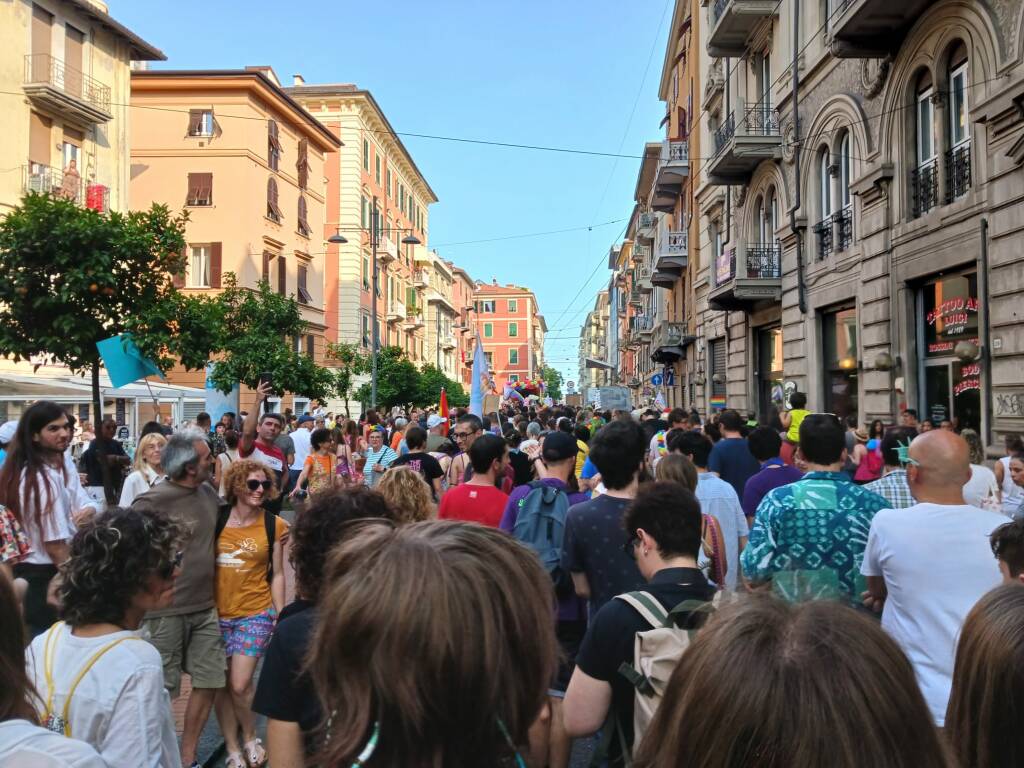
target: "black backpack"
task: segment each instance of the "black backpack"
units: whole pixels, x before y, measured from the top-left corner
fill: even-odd
[[[273,575],[273,549],[276,538],[276,515],[272,512],[263,509],[265,531],[268,543],[268,555],[267,574],[266,576],[268,584],[272,581]],[[218,514],[215,532],[215,540],[219,540],[220,535],[226,526],[231,510],[231,505],[227,504],[221,504],[218,509]]]

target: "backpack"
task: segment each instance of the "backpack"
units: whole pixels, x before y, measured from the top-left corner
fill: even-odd
[[[709,602],[691,599],[683,601],[669,611],[650,593],[638,591],[619,595],[614,598],[630,605],[649,625],[650,629],[639,631],[635,635],[634,664],[622,663],[618,671],[636,690],[634,701],[634,745],[638,745],[658,709],[670,678],[684,653],[696,636],[698,629],[686,629],[676,626],[675,619],[680,614],[704,611],[709,614],[719,605],[724,593],[717,590]],[[610,712],[605,727],[604,743],[598,748],[607,751],[612,736],[618,735],[624,756],[629,756],[619,724],[614,722],[614,713]]]
[[[266,577],[268,584],[272,581],[273,575],[273,548],[276,538],[276,514],[267,510],[263,510],[264,514],[264,523],[265,531],[268,543],[268,561]],[[215,542],[226,526],[231,510],[231,505],[227,504],[221,504],[218,509],[218,514],[215,532]]]
[[[568,496],[563,489],[550,486],[536,480],[529,483],[530,490],[524,498],[520,500],[516,522],[512,532],[514,538],[537,553],[557,588],[564,588],[570,581],[561,566],[562,548],[567,514],[570,505]]]

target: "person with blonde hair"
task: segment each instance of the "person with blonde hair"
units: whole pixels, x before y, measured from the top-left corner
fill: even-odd
[[[742,596],[716,611],[695,636],[672,675],[657,712],[635,755],[634,768],[673,768],[677,766],[785,768],[800,766],[915,768],[953,768],[954,763],[933,724],[910,663],[894,640],[870,618],[835,601],[812,601],[790,604],[767,593]]]
[[[118,506],[129,507],[134,502],[135,498],[163,480],[165,476],[161,464],[161,452],[167,441],[163,434],[151,433],[141,438],[136,449],[133,462],[133,470],[126,479],[123,486]]]
[[[404,524],[432,519],[436,517],[437,509],[432,497],[431,488],[419,473],[407,465],[401,465],[389,469],[380,480],[376,489],[398,513],[398,521]]]
[[[216,605],[227,658],[227,687],[217,692],[215,706],[227,751],[226,768],[246,768],[266,764],[267,755],[257,734],[251,705],[254,691],[253,675],[272,633],[279,611],[284,607],[285,595],[282,540],[288,524],[262,506],[275,500],[279,493],[272,469],[255,459],[241,459],[230,466],[225,475],[226,504],[220,508],[217,525],[216,558]]]
[[[529,729],[543,712],[547,688],[556,668],[557,650],[552,611],[555,597],[550,577],[532,551],[496,528],[458,521],[428,521],[397,527],[388,520],[354,521],[345,541],[335,549],[321,589],[319,623],[311,651],[311,673],[325,713],[330,713],[318,764],[337,766],[363,765],[426,768],[433,766],[523,766]]]

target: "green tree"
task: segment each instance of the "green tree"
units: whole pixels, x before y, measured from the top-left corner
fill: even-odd
[[[382,409],[407,405],[416,401],[419,386],[420,374],[412,362],[406,358],[403,350],[396,346],[388,346],[378,352],[378,379],[377,408]],[[368,381],[360,387],[355,397],[365,403],[369,403],[371,399],[371,385]]]
[[[179,299],[170,276],[184,270],[184,216],[173,217],[165,206],[155,205],[147,211],[104,214],[78,206],[70,201],[46,195],[29,194],[0,223],[0,352],[20,361],[43,354],[80,374],[91,372],[94,413],[100,413],[99,371],[100,357],[95,343],[120,333],[130,332],[139,348],[165,371],[176,362],[167,347],[168,325]]]
[[[236,381],[254,389],[263,373],[270,373],[275,389],[280,392],[290,392],[313,399],[324,400],[333,392],[336,385],[335,375],[302,351],[303,345],[290,343],[293,339],[300,338],[308,331],[308,324],[302,319],[299,306],[293,297],[283,296],[272,290],[266,281],[261,281],[255,289],[238,287],[234,273],[224,273],[224,290],[215,297],[183,304],[182,323],[187,325],[172,341],[172,350],[183,357],[188,354],[189,332],[205,316],[212,327],[219,327],[219,338],[215,346],[216,362],[211,378],[215,387],[228,393]]]
[[[420,371],[420,380],[414,405],[425,407],[439,403],[441,388],[446,389],[449,407],[463,407],[468,406],[469,398],[460,383],[449,378],[438,368],[432,364],[427,364]]]
[[[450,407],[468,407],[469,403],[469,395],[464,389],[460,382],[448,379],[449,383],[446,387],[448,403]]]
[[[546,395],[556,401],[562,400],[562,390],[563,378],[560,372],[554,368],[549,366],[543,366],[541,369],[541,378],[544,380],[546,388]]]
[[[368,356],[361,351],[358,345],[351,343],[332,343],[327,345],[327,357],[332,363],[332,368],[334,375],[334,392],[344,403],[346,417],[350,416],[348,402],[354,394],[355,377],[370,370],[370,362]]]

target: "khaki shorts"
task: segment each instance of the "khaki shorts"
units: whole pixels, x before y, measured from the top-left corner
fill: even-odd
[[[179,695],[182,670],[189,674],[193,688],[219,689],[225,686],[226,657],[216,607],[188,614],[164,616],[145,620],[144,625],[150,636],[150,641],[160,652],[163,664],[165,687],[173,699]]]

